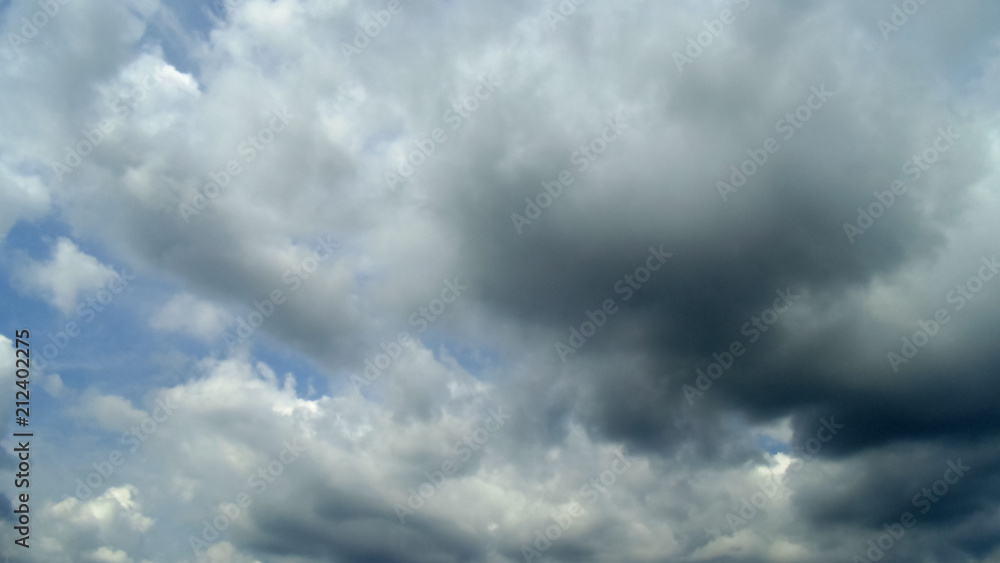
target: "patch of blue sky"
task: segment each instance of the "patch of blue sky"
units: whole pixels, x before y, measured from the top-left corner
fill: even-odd
[[[767,435],[757,435],[757,445],[766,451],[771,455],[774,455],[779,453],[786,454],[790,453],[790,444],[786,443]]]
[[[413,333],[434,356],[439,362],[443,361],[442,350],[451,357],[467,372],[478,379],[483,380],[486,373],[496,370],[500,365],[500,355],[498,351],[492,348],[459,340],[444,334],[432,327],[420,335]]]
[[[286,345],[278,340],[269,338],[263,338],[256,341],[253,350],[253,357],[255,361],[261,361],[270,367],[278,377],[279,386],[284,386],[285,374],[291,373],[296,383],[295,388],[296,396],[302,399],[313,400],[332,395],[335,389],[349,383],[346,376],[340,381],[331,381],[331,376],[313,360],[307,355]]]

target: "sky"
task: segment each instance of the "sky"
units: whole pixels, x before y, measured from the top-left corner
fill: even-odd
[[[525,563],[1000,562],[1000,246],[1000,4],[990,0],[503,0],[124,0],[109,2],[4,0],[0,2],[0,552],[4,563]]]

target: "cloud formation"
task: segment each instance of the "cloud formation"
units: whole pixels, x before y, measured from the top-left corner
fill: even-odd
[[[61,3],[41,26],[42,2],[1,7],[5,83],[0,92],[0,227],[10,323],[0,341],[9,350],[15,329],[31,327],[34,348],[59,341],[80,300],[106,286],[119,263],[140,279],[36,373],[40,447],[47,448],[33,485],[36,538],[27,561],[216,562],[810,561],[1000,561],[997,385],[998,265],[1000,7],[986,0],[625,2],[226,0],[197,7],[172,1],[134,0],[118,4]],[[6,524],[0,533],[5,556],[14,536]]]

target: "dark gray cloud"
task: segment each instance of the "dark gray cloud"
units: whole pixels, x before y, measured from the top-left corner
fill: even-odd
[[[989,264],[996,253],[998,7],[989,2],[764,2],[502,3],[406,2],[359,51],[345,58],[342,47],[386,2],[245,1],[204,36],[178,30],[170,4],[138,2],[129,10],[68,8],[58,30],[81,48],[48,61],[43,37],[4,68],[19,80],[1,94],[21,110],[1,109],[0,174],[35,186],[0,224],[50,213],[142,271],[185,288],[171,311],[244,318],[276,289],[288,299],[233,351],[213,325],[159,321],[156,330],[189,330],[209,346],[193,373],[171,390],[192,406],[148,448],[157,469],[125,471],[128,482],[89,502],[55,498],[45,509],[71,540],[51,544],[51,560],[154,561],[516,561],[621,451],[634,463],[544,550],[544,561],[845,561],[864,552],[902,512],[918,515],[885,560],[997,561],[997,446],[998,292]],[[207,554],[192,555],[185,539],[238,494],[248,475],[296,435],[310,452],[252,504]],[[48,166],[146,72],[165,78],[61,183]],[[403,525],[394,510],[500,404],[513,418]],[[307,398],[256,356],[263,340],[302,353],[329,377],[333,395]],[[187,222],[179,209],[232,159],[246,169]],[[736,530],[726,520],[772,474],[788,476],[777,495]],[[941,479],[949,461],[961,459],[972,468],[923,514],[913,496]],[[295,117],[251,158],[240,148],[282,108]],[[146,34],[156,31],[187,50],[196,70],[183,73]],[[341,245],[298,283],[284,275],[313,257],[317,236]],[[162,554],[139,548],[147,517],[175,540]],[[353,387],[382,353],[395,356],[359,394]],[[392,190],[385,179],[406,158],[414,171]],[[456,278],[467,287],[449,303],[442,292]],[[131,523],[120,535],[106,530],[118,517]],[[820,443],[830,419],[845,426]],[[495,90],[471,103],[484,80]],[[904,352],[921,329],[928,342]],[[390,353],[400,330],[412,337]],[[107,509],[91,520],[88,502]]]

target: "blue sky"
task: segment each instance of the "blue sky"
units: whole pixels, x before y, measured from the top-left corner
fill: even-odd
[[[22,548],[11,503],[24,487],[0,480],[0,555],[20,563],[261,563],[759,562],[872,560],[870,540],[898,559],[1000,563],[1000,462],[996,342],[1000,321],[997,249],[1000,166],[1000,5],[986,0],[939,3],[911,0],[590,2],[354,0],[238,0],[225,15],[207,3],[154,0],[40,3],[0,1],[0,383],[5,431],[0,468],[15,471],[15,332],[31,330],[31,549]],[[920,523],[890,548],[880,534],[909,509]],[[928,324],[960,289],[976,298],[945,323]],[[783,491],[744,516],[763,478],[779,478]],[[930,513],[913,496],[946,485]],[[819,444],[805,471],[788,474],[789,466]],[[892,182],[916,166],[922,174],[901,188]],[[573,172],[557,194],[550,187],[564,169]],[[398,185],[387,173],[413,169]],[[466,107],[457,127],[448,111]]]

